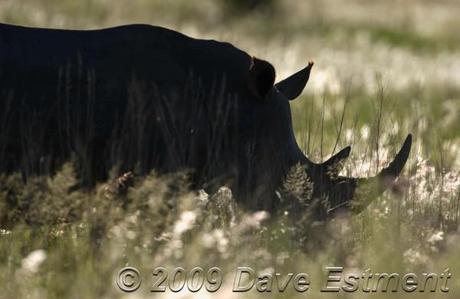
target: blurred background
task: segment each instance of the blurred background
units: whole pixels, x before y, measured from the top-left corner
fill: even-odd
[[[0,291],[0,298],[132,298],[155,297],[146,289],[127,297],[114,286],[114,274],[124,265],[140,266],[146,279],[154,266],[221,266],[224,271],[232,272],[236,266],[253,265],[261,270],[308,271],[313,274],[313,281],[320,282],[324,266],[334,264],[359,272],[369,267],[382,271],[442,271],[449,267],[453,273],[451,293],[443,294],[446,298],[457,298],[460,290],[459,231],[460,187],[460,0],[173,0],[137,0],[123,1],[101,0],[0,0],[0,22],[29,26],[75,29],[95,29],[132,23],[145,23],[177,30],[193,37],[231,42],[237,47],[274,64],[278,81],[304,67],[310,59],[316,62],[304,95],[291,104],[296,137],[305,153],[313,160],[320,161],[347,145],[352,144],[352,154],[343,171],[346,175],[372,176],[391,159],[409,132],[414,133],[414,146],[398,192],[385,194],[361,214],[320,224],[301,219],[294,224],[287,211],[280,211],[279,215],[249,214],[235,206],[230,191],[224,188],[216,194],[191,194],[184,190],[173,199],[162,181],[153,175],[136,182],[125,197],[106,198],[97,190],[91,194],[66,192],[75,180],[71,167],[67,166],[54,178],[41,178],[25,184],[17,177],[0,177]],[[240,295],[229,292],[233,281],[227,280],[220,295],[231,299]],[[367,298],[365,293],[356,292],[345,298]],[[411,298],[429,298],[429,294],[413,293]],[[300,294],[288,292],[277,296],[289,297]],[[192,293],[176,294],[182,298],[192,297]],[[261,295],[256,292],[247,295],[252,298]],[[200,292],[197,297],[213,295]]]
[[[0,5],[0,22],[32,26],[74,29],[93,29],[132,23],[145,23],[170,28],[194,37],[227,41],[255,56],[268,60],[276,67],[278,81],[305,66],[308,60],[314,60],[316,64],[305,94],[314,98],[294,104],[294,108],[310,104],[309,109],[301,109],[300,113],[326,108],[322,116],[323,130],[332,133],[333,127],[329,121],[338,114],[345,101],[350,109],[346,119],[357,123],[343,126],[349,128],[356,125],[360,127],[370,121],[370,110],[380,105],[378,101],[364,100],[370,96],[379,94],[385,97],[381,107],[395,115],[399,128],[403,126],[405,132],[423,129],[419,134],[427,134],[424,147],[432,154],[437,163],[441,163],[439,154],[440,144],[433,136],[458,142],[460,127],[458,116],[460,112],[459,96],[460,82],[460,0],[388,0],[384,1],[352,0],[202,0],[195,2],[184,0],[169,1],[151,0],[112,1],[106,0],[82,0],[78,1],[56,0],[1,0]],[[318,114],[313,112],[309,120],[301,116],[295,119],[298,128],[310,125],[312,131],[315,121],[311,118]],[[307,152],[318,148],[318,140],[308,140]],[[453,155],[450,150],[446,155]]]

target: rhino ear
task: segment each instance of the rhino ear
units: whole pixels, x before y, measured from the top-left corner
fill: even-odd
[[[249,72],[248,84],[251,91],[260,99],[264,99],[273,87],[275,79],[275,70],[273,66],[269,62],[262,60],[258,59],[254,57],[251,61],[251,64]]]
[[[276,84],[277,89],[283,93],[289,100],[293,100],[299,96],[302,92],[306,85],[309,79],[311,69],[314,63],[310,61],[307,66],[303,69]]]

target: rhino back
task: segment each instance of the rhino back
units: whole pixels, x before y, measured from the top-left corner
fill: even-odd
[[[0,104],[5,112],[0,114],[0,122],[9,124],[2,134],[7,141],[3,147],[3,152],[16,153],[9,161],[19,162],[22,158],[24,141],[30,139],[41,155],[48,155],[58,162],[67,159],[71,151],[78,151],[78,147],[82,147],[83,155],[93,156],[93,160],[104,158],[108,151],[107,146],[117,128],[122,135],[126,123],[138,121],[128,120],[126,110],[137,109],[130,117],[148,118],[142,107],[131,107],[134,100],[130,93],[130,86],[135,81],[147,86],[148,106],[154,110],[165,105],[159,99],[174,100],[169,107],[176,111],[169,116],[175,118],[164,125],[165,119],[155,126],[151,119],[142,126],[144,130],[119,142],[119,151],[122,152],[137,142],[136,155],[151,156],[145,166],[161,166],[159,161],[170,160],[170,149],[166,143],[164,131],[170,129],[172,123],[187,124],[190,113],[190,104],[180,93],[191,78],[197,81],[202,94],[209,94],[216,81],[226,79],[226,93],[245,93],[245,79],[251,60],[250,56],[229,44],[208,40],[197,40],[167,29],[146,25],[131,25],[99,30],[82,31],[74,30],[39,29],[0,24]],[[107,170],[108,166],[101,167],[101,173]],[[212,101],[214,97],[208,96],[205,101]],[[204,163],[195,159],[196,166]],[[69,140],[76,137],[82,141]],[[180,94],[172,97],[173,92]],[[153,111],[155,118],[160,119]]]
[[[126,80],[134,72],[141,78],[162,82],[162,81],[173,82],[184,78],[185,73],[191,71],[202,77],[209,79],[218,74],[224,74],[230,78],[235,79],[241,77],[249,68],[250,58],[246,53],[229,44],[215,41],[194,39],[168,29],[147,25],[130,25],[98,30],[90,30],[86,31],[31,28],[0,24],[0,63],[2,67],[2,77],[16,77],[36,71],[42,75],[47,72],[55,72],[60,68],[70,65],[76,65],[80,64],[89,68],[94,68],[100,76],[119,76]]]

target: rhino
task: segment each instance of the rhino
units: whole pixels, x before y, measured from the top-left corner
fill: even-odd
[[[217,186],[228,185],[239,202],[249,209],[275,210],[280,204],[279,190],[290,169],[297,165],[302,169],[311,185],[311,197],[327,201],[327,209],[320,213],[327,216],[338,207],[359,212],[369,204],[360,187],[374,185],[378,195],[399,176],[408,158],[413,137],[409,134],[393,161],[376,176],[369,178],[345,177],[338,175],[339,165],[349,156],[350,147],[345,148],[323,163],[316,163],[307,158],[297,144],[293,130],[290,102],[300,96],[308,81],[313,63],[277,83],[275,69],[269,62],[252,56],[228,43],[192,38],[175,31],[150,25],[136,24],[96,30],[70,30],[33,28],[4,24],[0,26],[0,173],[20,172],[25,179],[38,175],[53,174],[65,161],[73,161],[82,186],[92,186],[107,179],[110,174],[120,174],[134,169],[137,174],[147,174],[153,170],[160,174],[186,171],[189,175],[192,189],[211,190]]]

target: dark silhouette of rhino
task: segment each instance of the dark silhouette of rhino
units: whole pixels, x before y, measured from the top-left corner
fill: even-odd
[[[194,188],[210,188],[228,183],[236,198],[250,209],[275,209],[281,200],[275,195],[291,167],[301,166],[311,184],[311,198],[326,200],[328,208],[318,212],[327,215],[338,207],[361,211],[376,194],[365,197],[364,187],[374,186],[378,194],[398,176],[406,162],[411,148],[410,134],[393,161],[375,177],[364,179],[337,176],[337,166],[349,155],[350,147],[345,148],[325,162],[318,164],[309,160],[298,147],[293,132],[289,101],[299,97],[309,78],[312,63],[288,78],[275,84],[275,70],[270,63],[253,57],[229,44],[215,41],[194,39],[167,29],[146,25],[130,25],[100,30],[83,31],[30,28],[0,24],[0,172],[20,171],[25,178],[39,174],[50,174],[66,161],[73,160],[82,184],[91,186],[106,179],[110,170],[119,173],[134,169],[141,175],[155,169],[159,174],[187,170]]]

